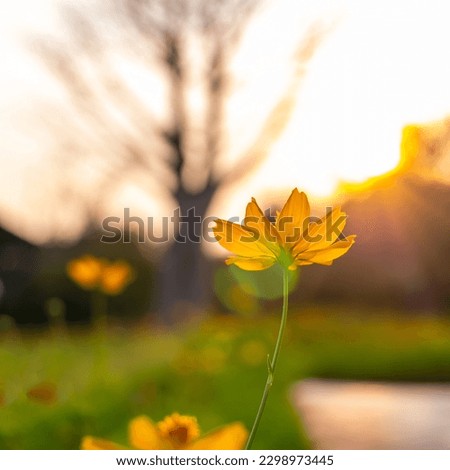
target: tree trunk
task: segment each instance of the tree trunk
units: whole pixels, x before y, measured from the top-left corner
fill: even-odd
[[[215,189],[212,185],[208,185],[200,194],[190,194],[181,188],[176,194],[180,216],[184,222],[180,227],[175,226],[174,241],[167,251],[161,263],[159,270],[159,304],[158,315],[161,322],[169,324],[182,320],[194,314],[203,313],[210,303],[212,296],[212,269],[211,262],[204,254],[202,248],[203,239],[201,223],[204,219]]]

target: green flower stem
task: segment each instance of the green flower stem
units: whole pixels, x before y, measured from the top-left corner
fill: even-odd
[[[246,450],[250,449],[256,434],[260,421],[262,417],[270,390],[273,384],[274,376],[283,337],[287,319],[288,305],[289,281],[289,274],[288,269],[284,268],[283,271],[283,301],[281,321],[274,351],[271,360],[269,356],[267,357],[268,374],[262,398],[246,446]]]
[[[94,373],[96,377],[104,379],[109,374],[108,351],[107,319],[108,299],[106,295],[102,292],[94,290],[91,294],[91,311],[93,330],[96,333],[93,335],[94,341],[94,354],[93,361]]]
[[[101,292],[96,291],[92,291],[91,296],[91,312],[93,324],[96,329],[103,332],[106,328],[107,322],[107,297]]]

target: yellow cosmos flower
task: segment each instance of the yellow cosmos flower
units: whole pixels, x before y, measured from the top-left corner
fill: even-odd
[[[103,258],[97,258],[91,255],[85,255],[69,262],[67,266],[67,273],[70,278],[81,287],[86,290],[99,290],[108,295],[119,295],[132,282],[135,276],[132,268],[126,261],[120,260],[111,262]]]
[[[318,221],[312,221],[310,217],[310,206],[306,195],[295,188],[282,209],[278,214],[274,223],[270,222],[261,210],[254,197],[247,206],[243,225],[220,219],[216,220],[216,226],[213,230],[216,238],[223,247],[235,255],[225,260],[228,265],[234,264],[243,270],[257,271],[266,269],[277,263],[291,270],[295,270],[299,266],[315,264],[331,265],[333,261],[346,253],[354,243],[356,236],[352,235],[343,239],[342,231],[346,223],[346,214],[337,208]]]
[[[130,421],[128,432],[131,448],[141,450],[238,450],[243,449],[248,435],[247,429],[240,423],[236,422],[222,427],[201,437],[196,417],[182,415],[175,413],[155,424],[147,416],[140,416]],[[82,439],[81,450],[102,450],[123,449],[125,448],[110,441],[87,436]]]

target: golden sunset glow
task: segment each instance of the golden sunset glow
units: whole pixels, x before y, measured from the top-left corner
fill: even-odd
[[[276,103],[285,88],[292,66],[294,51],[312,25],[321,24],[325,33],[310,62],[306,64],[293,115],[266,159],[242,182],[222,190],[210,208],[212,214],[224,213],[230,217],[238,212],[241,198],[264,193],[278,194],[290,187],[298,187],[307,192],[312,200],[328,198],[348,189],[369,187],[375,178],[388,174],[401,166],[400,148],[403,128],[411,123],[422,123],[444,118],[450,110],[450,70],[445,60],[442,45],[450,41],[445,4],[436,0],[430,2],[378,1],[375,8],[368,9],[364,3],[351,0],[308,2],[283,0],[268,2],[256,13],[230,64],[233,79],[226,105],[226,151],[217,167],[223,169],[237,163],[260,128],[268,109]],[[0,46],[5,67],[0,80],[0,107],[5,118],[0,122],[3,165],[9,169],[0,175],[0,199],[9,201],[1,214],[5,226],[34,242],[42,243],[52,239],[75,239],[87,223],[83,209],[75,205],[61,212],[54,207],[57,196],[44,185],[27,186],[24,176],[27,172],[40,171],[39,180],[51,182],[55,171],[48,159],[48,142],[42,143],[30,129],[30,122],[23,105],[26,100],[47,100],[63,106],[65,98],[51,76],[22,45],[22,38],[32,33],[51,32],[63,35],[56,11],[63,0],[21,1],[10,5],[0,24],[4,26]],[[156,117],[164,121],[167,113],[164,78],[157,70],[149,71],[131,57],[111,55],[112,63],[145,106],[150,106]],[[139,175],[130,175],[129,179],[120,182],[102,209],[102,216],[114,214],[124,207],[135,207],[143,217],[165,211],[170,202],[149,194]],[[74,170],[72,185],[88,193],[96,190],[98,174],[94,168],[81,167]],[[202,97],[196,81],[186,94],[189,104],[194,111],[203,109]],[[195,172],[190,172],[193,191],[205,182]],[[90,149],[93,155],[102,149]]]
[[[348,186],[356,187],[402,167],[403,161],[400,152],[403,128],[411,123],[431,121],[444,118],[450,112],[450,93],[447,86],[450,70],[442,59],[441,43],[448,35],[441,4],[432,1],[432,6],[423,2],[377,2],[377,9],[368,10],[366,3],[350,1],[336,2],[313,2],[309,5],[299,1],[296,11],[307,9],[305,17],[335,21],[312,59],[300,91],[297,108],[288,127],[267,161],[263,163],[257,174],[245,181],[245,195],[257,194],[269,185],[278,188],[291,185],[301,187],[313,198],[328,198]],[[299,20],[294,13],[289,19],[274,8],[261,21],[260,30],[256,25],[252,31],[255,44],[258,32],[261,36],[273,17],[280,18],[289,25],[280,37],[289,36],[291,44],[296,42],[292,39],[304,25],[294,28]],[[253,84],[253,95],[264,95],[263,90],[273,78],[259,75]],[[252,71],[254,64],[244,63],[249,53],[238,63],[251,78],[259,72]],[[268,56],[275,57],[279,43],[267,41],[264,45]],[[236,212],[238,205],[231,192],[230,213]],[[426,28],[427,33],[419,36],[416,31]],[[283,87],[276,82],[271,88]],[[427,29],[427,25],[433,25],[433,30]]]

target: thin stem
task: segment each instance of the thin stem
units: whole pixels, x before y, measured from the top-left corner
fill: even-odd
[[[246,445],[246,450],[250,449],[254,439],[261,419],[264,411],[269,392],[273,384],[274,376],[286,324],[288,308],[288,290],[289,272],[285,267],[283,270],[283,301],[281,321],[277,339],[273,354],[271,360],[269,356],[267,357],[268,374],[264,390],[255,420]]]
[[[102,332],[106,329],[107,321],[107,299],[106,295],[101,292],[93,291],[91,294],[91,312],[93,324],[97,330]]]
[[[105,377],[105,374],[109,373],[108,366],[107,331],[107,297],[104,293],[97,291],[93,291],[91,294],[91,313],[93,326],[96,350],[95,349],[94,372],[99,377]]]

